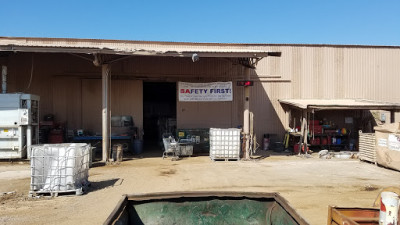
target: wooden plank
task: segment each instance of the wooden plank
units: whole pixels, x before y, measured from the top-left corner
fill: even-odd
[[[330,225],[332,224],[332,209],[333,207],[329,205],[328,208],[328,219],[327,224]]]
[[[340,211],[336,209],[332,209],[332,218],[336,223],[340,224],[357,225],[359,224],[357,223],[341,213]]]
[[[350,217],[348,218],[358,223],[362,222],[363,223],[377,223],[378,225],[379,221],[379,217],[368,218],[362,217]]]

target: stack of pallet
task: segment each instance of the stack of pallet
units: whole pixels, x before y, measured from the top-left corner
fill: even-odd
[[[360,130],[359,135],[359,156],[360,160],[376,163],[376,148],[375,137],[375,133],[362,133]]]

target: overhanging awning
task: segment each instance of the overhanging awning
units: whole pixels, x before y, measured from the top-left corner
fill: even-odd
[[[281,52],[269,52],[255,48],[250,47],[236,46],[227,44],[209,43],[192,43],[176,42],[172,43],[168,42],[129,41],[115,40],[83,39],[57,38],[27,38],[5,37],[0,37],[0,52],[23,52],[58,53],[100,54],[126,55],[149,56],[191,57],[195,53],[200,57],[213,57],[236,58],[261,58],[269,56],[280,56]]]
[[[376,110],[400,110],[400,103],[392,103],[388,102],[378,101],[363,99],[281,99],[278,101],[282,104],[285,104],[293,107],[305,110],[311,109],[314,110],[336,110],[340,109],[345,110],[355,109]]]

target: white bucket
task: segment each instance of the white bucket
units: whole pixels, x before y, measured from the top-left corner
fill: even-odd
[[[398,220],[399,202],[399,195],[393,192],[382,192],[381,195],[381,203],[379,221],[379,225],[397,225]]]

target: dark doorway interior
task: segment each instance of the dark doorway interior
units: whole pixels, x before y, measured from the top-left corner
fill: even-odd
[[[162,145],[162,135],[165,133],[170,133],[174,134],[176,127],[176,83],[160,82],[143,82],[143,98],[144,137],[143,135],[145,147],[144,151],[148,151],[152,149],[161,149]]]

